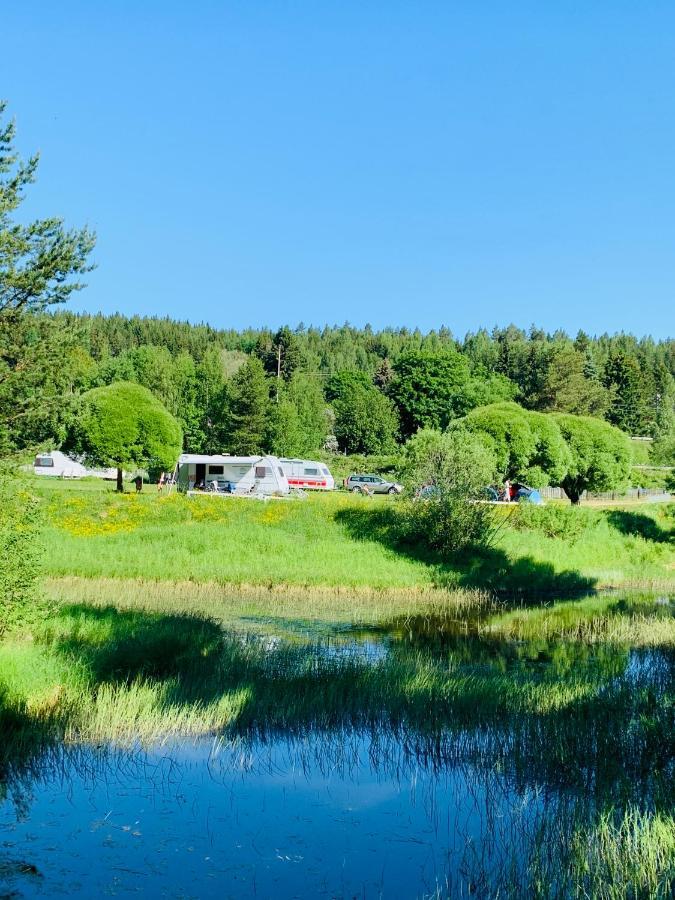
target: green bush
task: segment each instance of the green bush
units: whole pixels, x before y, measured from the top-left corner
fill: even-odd
[[[496,468],[494,455],[487,449],[480,437],[459,429],[444,433],[431,429],[422,429],[405,444],[402,473],[410,498],[401,508],[401,535],[404,539],[427,546],[445,555],[451,555],[472,546],[487,545],[494,528],[495,512],[493,505],[477,502],[484,498],[486,486],[492,483]]]
[[[21,479],[6,473],[0,473],[0,635],[14,624],[30,615],[36,609],[38,596],[38,580],[40,572],[40,547],[38,541],[40,514],[38,499],[29,492]]]
[[[562,539],[573,543],[577,541],[598,522],[598,513],[588,509],[581,509],[575,506],[563,506],[552,504],[542,506],[526,503],[520,503],[516,512],[510,519],[510,525],[519,530],[537,531],[550,538]]]
[[[673,473],[665,470],[651,469],[640,469],[633,467],[631,471],[631,483],[633,487],[650,488],[659,488],[667,491],[672,478]]]

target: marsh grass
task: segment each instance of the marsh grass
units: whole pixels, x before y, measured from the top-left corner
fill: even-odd
[[[675,886],[675,817],[667,812],[646,811],[630,803],[625,809],[606,808],[597,813],[576,804],[568,808],[547,809],[540,815],[535,814],[529,823],[526,818],[519,833],[501,837],[508,848],[496,864],[487,867],[483,860],[465,851],[463,866],[468,893],[493,898],[552,900],[666,900],[672,897]],[[433,898],[451,898],[456,894],[440,887]]]
[[[37,770],[38,754],[61,742],[137,748],[139,744],[171,744],[175,739],[214,733],[229,741],[295,740],[304,747],[310,734],[344,754],[344,734],[372,733],[376,749],[390,744],[415,765],[443,772],[448,765],[469,765],[487,778],[497,777],[523,794],[564,798],[571,811],[566,819],[553,803],[528,827],[524,815],[503,836],[504,859],[486,870],[482,848],[466,845],[465,883],[474,895],[521,897],[668,897],[673,883],[672,854],[674,747],[672,620],[653,599],[606,597],[536,609],[505,612],[479,593],[467,605],[466,594],[429,591],[407,598],[401,593],[368,591],[351,599],[341,591],[322,589],[307,597],[304,592],[252,589],[238,593],[219,585],[119,582],[71,578],[50,583],[50,592],[58,594],[51,613],[39,627],[17,631],[0,645],[0,782],[11,783]],[[600,637],[618,633],[635,637],[636,617],[650,619],[654,607],[670,631],[644,639],[642,649]],[[453,886],[437,896],[455,896]]]
[[[645,897],[663,899],[672,897],[675,890],[675,817],[666,813],[650,814],[630,806],[621,816],[612,811],[603,812],[598,822],[591,827],[581,828],[575,833],[572,843],[571,880],[578,885],[575,894],[604,900],[622,900],[627,897],[636,898]]]
[[[482,753],[487,734],[514,742],[519,755],[532,761],[539,753],[564,772],[565,760],[575,759],[578,772],[592,770],[599,752],[616,752],[617,740],[627,751],[621,758],[627,771],[669,746],[670,701],[659,708],[657,698],[667,696],[668,666],[654,658],[642,697],[638,675],[627,679],[629,651],[605,644],[592,651],[583,642],[547,643],[544,639],[514,642],[495,633],[481,638],[461,607],[438,614],[437,597],[419,601],[417,617],[402,609],[401,600],[388,598],[364,627],[356,610],[347,611],[343,598],[322,599],[299,620],[296,599],[281,597],[273,607],[249,596],[232,601],[216,620],[203,612],[173,613],[156,609],[150,596],[134,609],[129,595],[124,606],[63,602],[39,628],[0,644],[1,713],[7,731],[38,732],[67,740],[162,741],[173,735],[223,731],[287,731],[364,724],[475,734],[475,753]],[[640,726],[629,741],[621,723],[627,712]],[[630,757],[640,740],[644,742],[635,758]],[[590,741],[587,729],[597,728]],[[379,644],[383,652],[368,651]]]
[[[611,642],[633,647],[647,647],[652,646],[675,647],[675,603],[667,596],[641,595],[635,596],[605,595],[572,602],[514,610],[488,618],[481,627],[485,632],[514,640],[539,640],[576,641],[588,644]]]
[[[53,605],[64,603],[83,603],[99,606],[111,605],[121,609],[139,609],[170,614],[176,611],[205,616],[233,627],[249,627],[256,621],[273,625],[282,618],[290,621],[333,624],[374,623],[388,621],[398,616],[423,616],[455,619],[483,610],[496,610],[501,607],[490,595],[477,589],[444,590],[425,585],[409,588],[384,588],[317,585],[308,588],[282,583],[231,586],[217,582],[167,581],[151,579],[90,578],[67,576],[45,580],[45,590]]]

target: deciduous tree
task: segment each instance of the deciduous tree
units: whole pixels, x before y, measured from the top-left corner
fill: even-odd
[[[560,483],[573,504],[578,504],[585,490],[598,491],[616,490],[627,485],[632,459],[632,452],[629,438],[625,433],[610,424],[595,418],[561,414],[554,416],[570,452],[570,460],[567,473]]]
[[[388,393],[398,409],[403,436],[409,436],[424,427],[443,429],[454,419],[464,414],[470,407],[467,392],[471,376],[467,361],[457,352],[449,350],[441,353],[410,352],[403,355],[394,365],[395,377],[389,386]]]
[[[457,423],[457,427],[483,435],[488,447],[494,452],[498,470],[503,478],[521,481],[536,487],[559,483],[566,473],[569,460],[569,453],[557,423],[551,416],[526,410],[514,403],[499,403],[475,409]]]
[[[335,434],[340,448],[352,453],[378,454],[391,452],[394,448],[398,429],[398,423],[395,409],[389,399],[373,386],[366,386],[355,381],[344,388],[340,397],[332,403],[335,416]]]
[[[149,390],[139,385],[128,382],[118,382],[111,385],[94,389],[84,394],[80,401],[77,417],[72,427],[67,446],[83,455],[94,464],[117,467],[117,491],[123,491],[123,469],[135,467],[155,467],[167,470],[174,468],[182,448],[182,432],[179,424]]]

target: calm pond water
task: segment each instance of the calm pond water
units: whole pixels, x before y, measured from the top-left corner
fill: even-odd
[[[353,733],[327,737],[313,735],[298,744],[282,740],[245,747],[207,741],[145,753],[125,754],[90,749],[57,756],[16,805],[6,801],[0,809],[4,855],[36,867],[36,873],[15,873],[8,879],[23,897],[135,893],[160,897],[334,897],[423,896],[461,882],[475,864],[497,865],[508,848],[511,828],[530,827],[547,801],[536,789],[516,790],[468,766],[429,767],[406,758],[400,745],[377,746],[369,735]]]
[[[111,896],[132,894],[170,898],[249,897],[367,897],[491,896],[504,876],[517,880],[545,845],[555,858],[566,842],[565,822],[587,817],[607,803],[638,798],[645,806],[664,804],[673,795],[662,792],[674,774],[672,755],[640,758],[644,739],[629,745],[635,716],[631,698],[647,690],[657,704],[672,687],[673,653],[663,650],[499,640],[469,633],[456,625],[425,620],[401,620],[384,627],[335,628],[321,631],[257,622],[251,633],[239,622],[239,641],[263,642],[270,653],[301,636],[309,658],[347,658],[361,666],[381,666],[391,659],[415,660],[418,666],[446,661],[469,678],[488,672],[511,674],[524,691],[536,683],[567,679],[577,687],[591,685],[598,703],[565,725],[543,713],[534,723],[519,716],[472,721],[450,714],[442,721],[395,722],[384,709],[380,719],[326,728],[304,723],[288,731],[257,726],[255,732],[206,737],[147,749],[81,746],[50,748],[0,781],[0,897]],[[565,741],[582,741],[589,754],[564,766],[552,750],[553,734]],[[615,755],[602,752],[602,740],[617,748]],[[603,695],[611,706],[611,716],[602,708]]]

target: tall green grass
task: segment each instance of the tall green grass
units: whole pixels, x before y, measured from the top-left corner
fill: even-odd
[[[463,867],[466,881],[472,888],[468,893],[493,898],[552,900],[669,900],[675,889],[675,817],[667,811],[646,811],[630,803],[623,809],[610,806],[599,811],[587,810],[580,804],[550,810],[534,817],[534,826],[524,825],[506,836],[499,835],[508,850],[496,865],[486,866],[480,856],[466,852]],[[455,896],[452,890],[439,890],[432,896],[438,899]]]
[[[514,640],[572,640],[590,644],[613,642],[633,647],[645,647],[652,646],[675,647],[675,603],[669,597],[605,595],[576,602],[561,603],[548,606],[514,610],[488,618],[480,627],[485,633],[497,635]]]
[[[603,812],[594,826],[580,829],[575,833],[572,846],[571,880],[575,896],[597,898],[597,900],[623,900],[627,898],[651,898],[655,900],[668,900],[675,891],[675,816],[664,813],[650,814],[630,806],[623,814],[618,816],[612,811]]]
[[[156,492],[119,497],[104,488],[85,491],[80,484],[41,482],[37,485],[44,499],[49,524],[44,534],[47,574],[64,577],[74,575],[92,578],[137,578],[264,586],[285,584],[300,587],[330,586],[343,589],[411,589],[475,587],[507,592],[582,592],[590,588],[621,585],[672,586],[675,581],[675,549],[672,539],[672,513],[664,506],[644,506],[638,511],[563,510],[568,524],[556,522],[556,506],[539,511],[505,510],[506,519],[490,550],[449,560],[401,542],[396,528],[397,504],[390,498],[356,498],[345,494],[313,495],[304,500],[258,502],[244,499],[209,497],[157,496]]]

